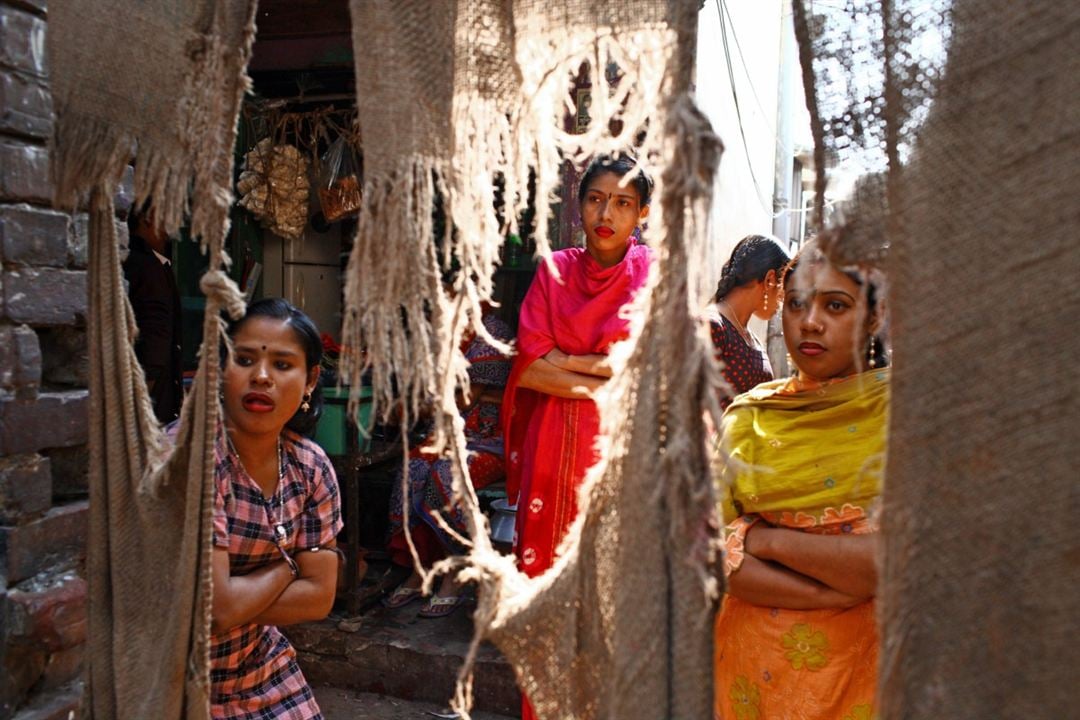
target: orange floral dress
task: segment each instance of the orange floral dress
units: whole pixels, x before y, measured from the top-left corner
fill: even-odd
[[[787,380],[766,383],[737,398],[723,417],[722,440],[728,458],[719,474],[721,504],[725,519],[725,574],[737,572],[744,558],[743,544],[747,532],[757,521],[817,534],[871,533],[873,508],[879,495],[884,456],[889,372],[870,371],[832,384],[809,386]],[[715,623],[715,720],[870,720],[873,716],[877,674],[878,643],[873,600],[847,609],[794,610],[757,606],[726,595]]]

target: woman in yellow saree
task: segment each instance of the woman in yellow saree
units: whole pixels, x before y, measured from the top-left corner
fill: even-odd
[[[722,443],[729,457],[720,473],[720,494],[726,527],[724,570],[729,587],[715,625],[715,718],[727,720],[870,720],[873,712],[878,647],[873,601],[876,583],[874,506],[880,491],[884,455],[889,375],[884,349],[876,333],[880,324],[877,288],[860,274],[835,269],[813,246],[807,246],[785,271],[784,340],[798,372],[794,377],[762,384],[733,401],[722,422]]]

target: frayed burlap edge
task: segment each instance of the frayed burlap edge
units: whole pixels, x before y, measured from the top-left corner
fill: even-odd
[[[182,105],[188,156],[175,158],[149,147],[136,148],[135,138],[103,122],[93,122],[60,105],[50,148],[57,206],[74,209],[89,197],[91,410],[90,465],[91,508],[87,566],[89,628],[85,716],[103,718],[125,716],[183,717],[202,720],[209,717],[210,523],[214,440],[219,413],[217,398],[218,352],[224,306],[234,318],[243,313],[243,297],[219,269],[227,259],[222,251],[231,200],[231,152],[240,100],[247,87],[245,71],[254,35],[254,2],[250,2],[240,47],[214,35],[218,16],[208,16],[208,32],[187,45],[191,58]],[[210,254],[210,271],[202,282],[208,296],[199,373],[183,409],[176,447],[171,454],[151,409],[145,381],[131,347],[136,327],[123,287],[113,219],[112,192],[133,153],[138,155],[135,177],[136,203],[151,199],[163,225],[171,231],[179,226],[190,203],[192,231]],[[163,602],[170,607],[164,614],[181,627],[175,646],[145,623],[158,627],[161,617],[146,617]],[[154,583],[155,567],[174,579],[191,577],[190,593],[161,597],[165,584]],[[160,682],[163,674],[184,676],[184,683]],[[157,544],[154,535],[169,532],[166,543]],[[153,637],[155,641],[141,653],[137,646]]]

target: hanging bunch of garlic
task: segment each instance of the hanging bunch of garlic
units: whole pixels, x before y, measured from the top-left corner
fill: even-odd
[[[245,157],[244,168],[237,184],[237,191],[240,197],[239,205],[250,211],[267,229],[284,238],[294,240],[300,238],[307,223],[309,189],[308,160],[298,149],[290,145],[273,145],[270,139],[266,138],[260,141]]]

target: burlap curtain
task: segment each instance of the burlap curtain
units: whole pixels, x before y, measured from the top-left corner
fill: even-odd
[[[845,262],[885,268],[889,279],[894,364],[888,459],[882,519],[885,540],[879,602],[882,646],[879,705],[881,718],[934,717],[1065,717],[1076,713],[1077,632],[1080,540],[1073,528],[1080,505],[1080,387],[1073,368],[1080,344],[1075,328],[1080,309],[1080,260],[1075,233],[1080,212],[1075,196],[1080,164],[1080,5],[1049,0],[934,0],[849,3],[844,10],[796,0],[796,20],[816,142],[820,192],[827,164],[854,158],[877,176],[868,178],[824,234],[826,248]]]
[[[242,314],[243,300],[221,271],[223,241],[231,198],[232,146],[254,28],[254,0],[191,3],[70,0],[50,5],[48,44],[56,122],[51,154],[58,204],[71,208],[88,202],[90,221],[90,523],[88,545],[89,612],[86,715],[95,718],[209,718],[209,671],[210,513],[212,506],[213,437],[218,416],[217,383],[221,309]],[[170,451],[152,414],[144,380],[131,347],[135,324],[123,285],[111,199],[121,172],[134,155],[136,204],[148,198],[168,230],[176,230],[187,210],[191,229],[209,252],[210,268],[202,283],[208,298],[199,371],[184,407],[175,450]]]
[[[1080,259],[1076,229],[1080,213],[1074,190],[1080,180],[1080,5],[1042,0],[1024,3],[956,1],[952,8],[952,38],[934,103],[914,145],[909,167],[898,174],[892,195],[895,235],[888,266],[894,291],[895,373],[889,443],[904,450],[889,455],[884,513],[886,545],[882,583],[883,633],[881,704],[884,717],[1065,717],[1075,713],[1080,697],[1075,684],[1080,593],[1080,540],[1074,528],[1080,505],[1080,384],[1074,378],[1080,338],[1075,329],[1080,310]]]
[[[693,311],[705,299],[711,280],[697,276],[706,247],[705,222],[721,145],[690,100],[698,5],[684,0],[643,0],[551,3],[526,0],[469,0],[432,4],[418,0],[352,0],[360,129],[366,146],[365,204],[347,277],[346,344],[366,349],[365,358],[351,357],[352,378],[371,369],[383,408],[391,404],[387,379],[393,374],[412,411],[424,400],[435,401],[439,432],[435,443],[454,458],[456,495],[467,507],[473,546],[465,562],[445,562],[439,570],[457,570],[480,585],[476,640],[491,637],[514,664],[519,681],[542,718],[666,717],[695,718],[711,716],[711,610],[716,591],[707,567],[710,548],[706,522],[712,500],[701,414],[714,397],[711,352]],[[465,362],[457,348],[468,326],[481,333],[479,303],[490,298],[492,269],[505,233],[528,201],[530,173],[535,184],[537,245],[546,255],[548,211],[566,158],[582,162],[592,153],[628,149],[640,133],[639,156],[660,181],[648,238],[658,249],[659,263],[647,294],[639,299],[635,337],[615,353],[622,369],[603,401],[607,460],[595,469],[581,493],[581,514],[564,546],[563,558],[547,575],[532,582],[516,571],[512,559],[494,554],[468,485],[461,423],[453,394],[464,382]],[[571,80],[584,64],[593,84],[592,122],[587,133],[575,136],[563,129]],[[430,206],[441,195],[449,225],[440,258],[431,243]],[[492,190],[496,179],[505,186],[507,229],[497,221]],[[438,281],[451,259],[460,268],[450,293]],[[462,710],[469,704],[468,662],[455,703]],[[622,133],[611,136],[610,119],[621,120]]]

